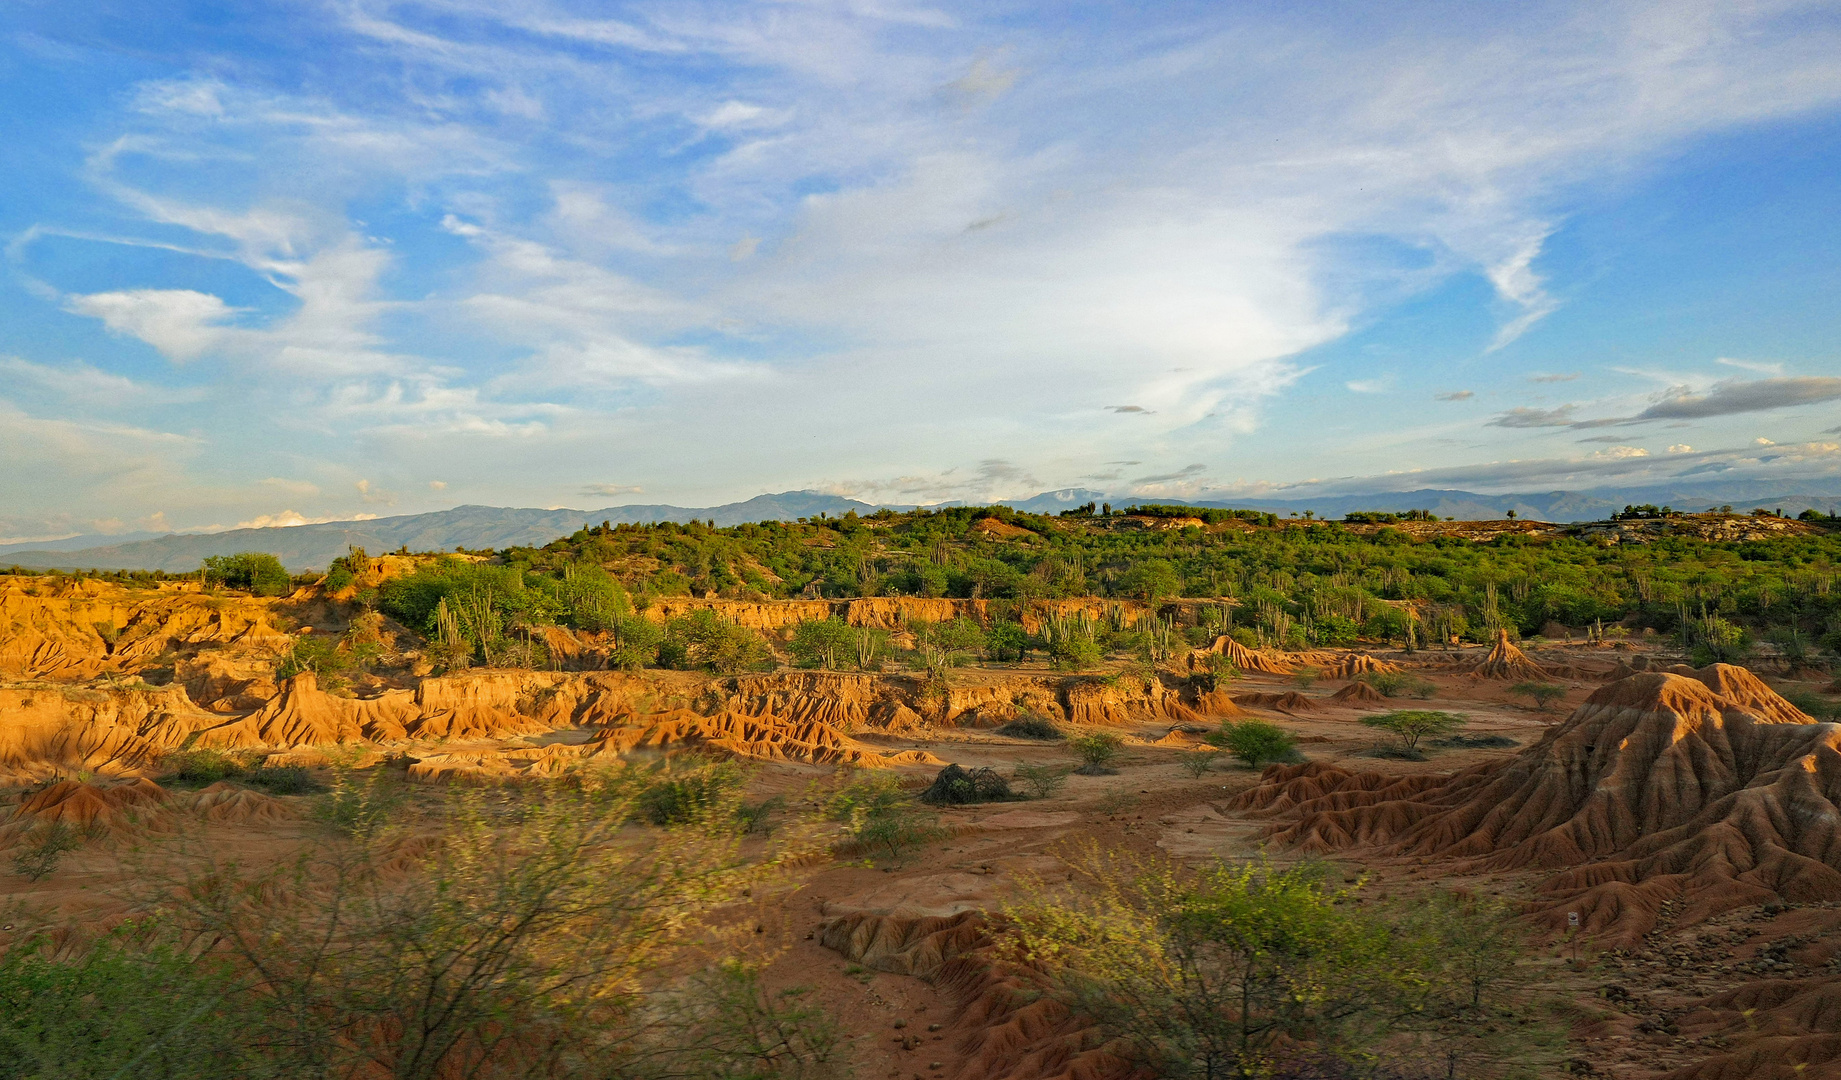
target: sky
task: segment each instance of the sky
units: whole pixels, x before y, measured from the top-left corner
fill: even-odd
[[[596,3],[501,0],[269,0],[263,3],[8,0],[0,41],[0,460],[0,542],[147,530],[195,530],[422,512],[464,503],[593,508],[636,502],[704,506],[798,488],[899,503],[1016,498],[1065,487],[1190,500],[1342,490],[1540,491],[1719,479],[1841,494],[1841,3],[1195,4],[910,3],[906,0]]]

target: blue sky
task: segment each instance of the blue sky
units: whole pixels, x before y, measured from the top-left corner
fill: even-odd
[[[1190,499],[1345,488],[1544,490],[1718,478],[1841,489],[1841,5],[1810,3],[1428,5],[752,3],[278,2],[251,4],[13,2],[0,48],[0,231],[6,241],[0,305],[0,542],[99,531],[202,528],[414,512],[462,503],[594,507],[634,501],[705,505],[796,487],[902,502],[1016,497],[1065,486]]]

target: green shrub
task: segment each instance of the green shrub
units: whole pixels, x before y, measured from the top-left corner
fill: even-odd
[[[858,850],[868,853],[883,853],[892,859],[898,859],[912,849],[944,836],[934,815],[923,810],[909,794],[901,789],[898,777],[887,773],[876,773],[847,783],[826,802],[830,817],[845,823],[845,835]]]
[[[249,768],[249,761],[246,756],[208,748],[194,748],[167,755],[161,762],[162,767],[169,770],[169,780],[188,786],[203,786],[226,779],[242,777]]]
[[[273,795],[300,795],[319,791],[319,785],[313,781],[308,770],[300,766],[265,766],[251,771],[241,776],[244,782],[262,789]]]
[[[1566,692],[1563,686],[1535,681],[1525,681],[1516,683],[1508,688],[1508,693],[1518,696],[1527,697],[1534,701],[1539,711],[1548,712],[1552,703],[1564,697]]]
[[[1021,624],[1013,621],[998,621],[991,627],[986,640],[987,655],[994,661],[1022,661],[1026,659],[1031,643],[1030,637]]]
[[[0,953],[0,1075],[25,1078],[118,1078],[122,1080],[215,1080],[278,1075],[263,1061],[260,1014],[241,992],[242,984],[230,966],[211,954],[196,958],[170,943],[136,941],[148,931],[132,925],[67,958],[30,941]]]
[[[1051,798],[1063,789],[1074,767],[1063,765],[1037,765],[1017,764],[1014,770],[1015,777],[1027,787],[1031,796],[1037,799]]]
[[[1067,746],[1082,760],[1082,765],[1076,771],[1084,775],[1108,775],[1115,771],[1109,766],[1120,754],[1124,742],[1121,736],[1110,732],[1094,732],[1069,740]]]
[[[681,775],[663,775],[649,782],[642,790],[636,803],[638,815],[654,826],[670,826],[688,824],[703,819],[712,809],[725,804],[731,792],[740,786],[743,778],[734,767],[724,764],[695,770]]]
[[[1220,750],[1195,750],[1185,753],[1179,762],[1180,767],[1193,779],[1202,779],[1212,767],[1215,758],[1219,756]]]
[[[726,619],[713,610],[705,609],[668,621],[658,655],[662,666],[684,669],[705,669],[721,674],[734,674],[764,666],[769,660],[765,644],[756,633]]]
[[[1207,736],[1207,741],[1223,750],[1250,767],[1257,768],[1263,763],[1287,760],[1295,753],[1295,741],[1284,729],[1275,724],[1260,719],[1248,719],[1238,722],[1224,722],[1218,731]]]
[[[1088,670],[1098,665],[1104,658],[1104,651],[1098,643],[1089,637],[1076,635],[1057,640],[1048,647],[1048,654],[1055,667],[1062,670],[1077,671]]]

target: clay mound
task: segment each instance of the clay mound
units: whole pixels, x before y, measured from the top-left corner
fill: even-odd
[[[1213,718],[1243,716],[1245,712],[1236,705],[1230,692],[1225,689],[1215,689],[1198,695],[1193,711],[1202,717]]]
[[[868,750],[830,726],[814,722],[799,723],[726,711],[709,716],[682,709],[641,718],[641,723],[599,731],[590,742],[589,754],[624,754],[637,749],[675,750],[695,748],[750,760],[791,761],[813,764],[851,763],[876,769],[901,765],[945,765],[941,759],[922,751],[904,751],[887,755]]]
[[[484,751],[430,754],[411,759],[405,777],[412,781],[437,784],[494,784],[514,780],[519,772],[504,754],[491,750]]]
[[[1249,649],[1227,635],[1221,635],[1203,652],[1225,655],[1242,672],[1254,671],[1272,674],[1291,674],[1296,668],[1287,658],[1266,652]],[[1192,656],[1191,667],[1197,666]]]
[[[281,800],[260,792],[219,781],[199,791],[191,801],[192,810],[208,821],[229,824],[240,824],[288,820],[297,816],[296,809]]]
[[[1331,700],[1340,704],[1353,707],[1359,707],[1370,704],[1378,705],[1384,701],[1383,696],[1371,685],[1365,682],[1353,682],[1331,695]]]
[[[1473,667],[1471,673],[1480,678],[1521,681],[1538,681],[1553,677],[1554,673],[1527,657],[1521,649],[1510,641],[1507,629],[1499,629],[1493,647],[1484,659]]]
[[[1282,693],[1251,693],[1234,696],[1232,700],[1240,706],[1272,709],[1290,714],[1309,713],[1319,711],[1320,707],[1314,700],[1296,691],[1290,691]]]
[[[1033,969],[996,958],[990,919],[981,912],[966,912],[949,917],[854,914],[831,919],[821,926],[818,937],[822,944],[872,969],[912,975],[933,983],[957,999],[959,1004],[945,1031],[960,1057],[953,1080],[1123,1080],[1134,1073],[1128,1062],[1095,1045],[1091,1025],[1042,992],[1041,980]]]
[[[1403,670],[1400,665],[1378,659],[1367,653],[1353,653],[1337,657],[1324,664],[1321,671],[1322,678],[1352,680],[1363,674],[1374,674],[1397,673]]]
[[[28,783],[78,771],[114,776],[133,775],[155,764],[164,752],[182,746],[195,732],[220,722],[221,718],[195,708],[182,687],[170,686],[156,689],[106,690],[96,688],[0,689],[0,715],[6,719],[0,730],[0,775],[18,783]]]
[[[73,780],[60,781],[28,795],[14,809],[7,825],[14,826],[58,822],[78,828],[112,830],[150,822],[164,807],[170,797],[163,789],[143,777],[119,783],[98,783]]]
[[[208,731],[200,740],[200,745],[224,748],[251,748],[262,747],[282,749],[307,746],[328,746],[363,740],[366,721],[400,724],[400,717],[411,709],[411,695],[405,691],[366,701],[335,696],[320,689],[314,672],[303,672],[283,681],[278,694],[253,715]]]
[[[1639,674],[1599,689],[1564,722],[1518,755],[1443,776],[1397,777],[1318,764],[1269,767],[1260,785],[1235,800],[1236,806],[1291,814],[1294,820],[1273,829],[1278,841],[1320,852],[1368,845],[1393,854],[1456,858],[1479,870],[1541,868],[1561,871],[1542,885],[1542,920],[1557,927],[1575,910],[1589,931],[1632,943],[1653,927],[1663,902],[1682,900],[1680,924],[1687,925],[1726,910],[1772,900],[1802,903],[1841,894],[1841,725],[1814,723],[1742,669],[1716,664],[1689,677],[1664,671]]]
[[[1836,1017],[1841,1016],[1841,981],[1829,974],[1803,979],[1777,979],[1748,983],[1709,998],[1684,1019],[1684,1027],[1696,1041],[1711,1039],[1732,1049],[1663,1075],[1663,1080],[1780,1080],[1841,1080],[1841,1038],[1837,1037]]]

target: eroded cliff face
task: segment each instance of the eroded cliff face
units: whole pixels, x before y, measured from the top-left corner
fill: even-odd
[[[165,583],[156,588],[133,590],[102,582],[65,579],[0,577],[0,677],[81,680],[108,673],[140,672],[179,650],[231,649],[240,653],[277,655],[290,646],[292,638],[276,624],[270,601],[207,596],[194,583]]]
[[[15,578],[0,582],[0,685],[14,684],[0,692],[0,776],[24,783],[79,772],[128,777],[157,771],[161,756],[184,747],[286,753],[289,760],[322,760],[314,751],[340,747],[429,755],[431,746],[448,748],[424,771],[434,778],[556,770],[585,755],[692,748],[744,757],[821,763],[899,764],[900,758],[854,743],[854,734],[912,734],[939,727],[993,727],[1027,714],[1078,727],[1185,721],[1237,711],[1223,693],[1197,695],[1185,676],[1085,675],[969,668],[933,681],[921,674],[788,670],[720,677],[695,672],[599,670],[601,641],[553,628],[548,641],[557,666],[589,670],[492,670],[417,677],[409,659],[390,676],[343,685],[308,672],[277,679],[278,664],[303,633],[339,634],[338,608],[307,594],[276,600],[208,595],[189,583],[138,590],[103,582]],[[876,598],[845,602],[799,601],[759,604],[671,599],[654,603],[650,614],[661,619],[704,607],[769,632],[805,618],[844,617],[859,625],[898,627],[913,621],[990,615],[983,601]],[[1038,619],[1050,610],[1116,619],[1143,616],[1089,599],[1033,608]],[[530,753],[529,741],[572,731],[582,749]]]

